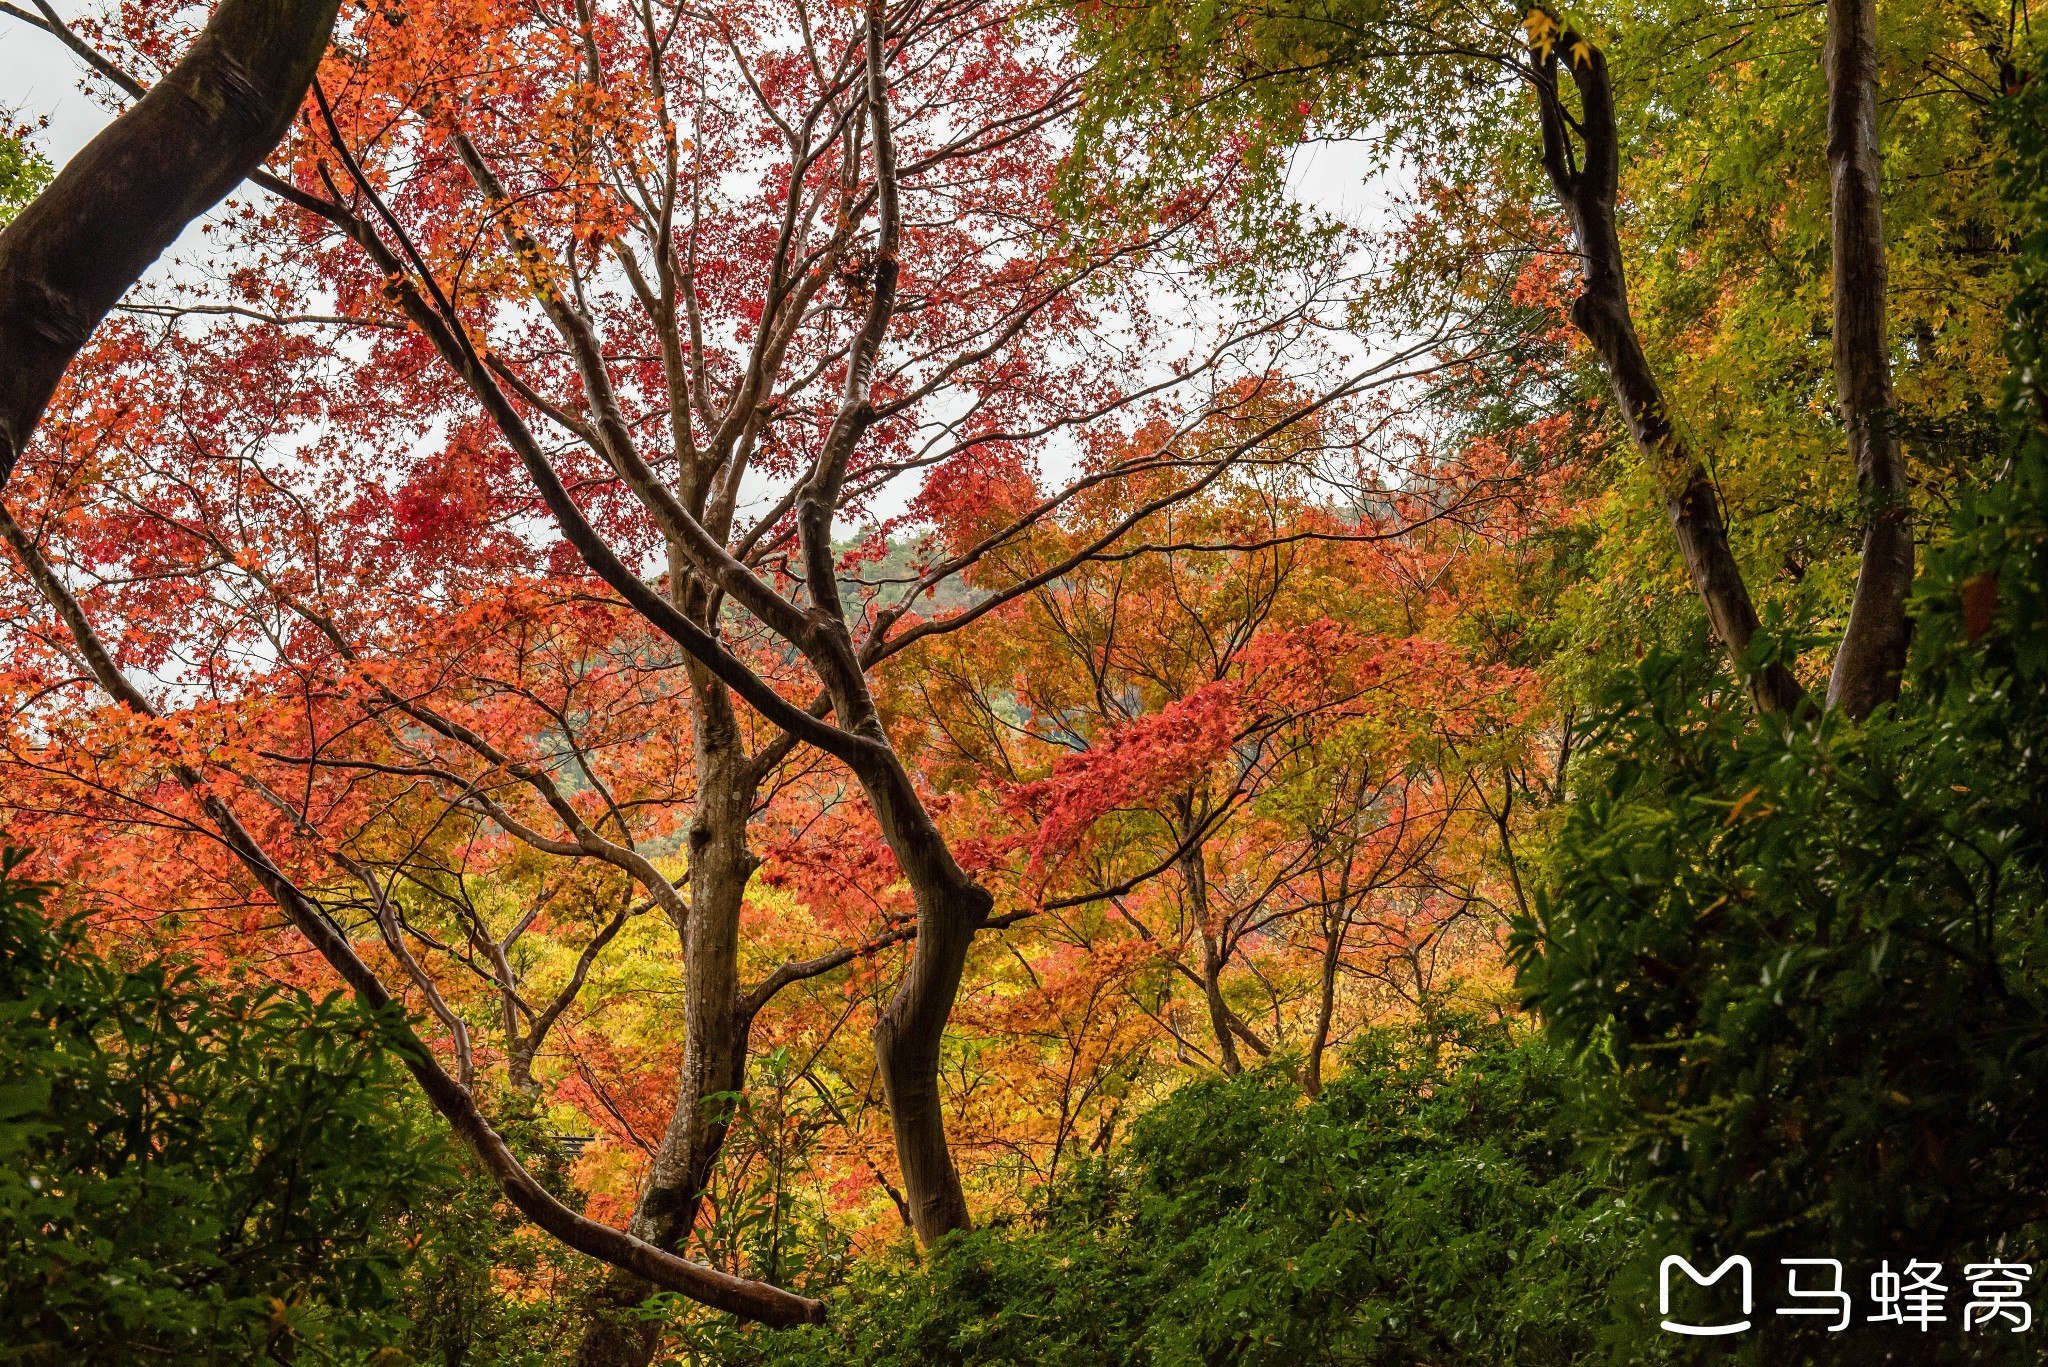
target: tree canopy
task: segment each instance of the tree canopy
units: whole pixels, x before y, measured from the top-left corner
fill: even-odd
[[[2029,1337],[1966,1324],[1964,1268],[2036,1263],[2048,1226],[2042,783],[2048,524],[2048,105],[2026,16],[1951,5],[1476,7],[1461,0],[1043,4],[425,0],[214,9],[124,0],[86,14],[0,5],[0,21],[60,41],[113,121],[60,167],[19,114],[0,129],[0,828],[13,848],[0,884],[0,1361],[448,1363],[1464,1363],[2034,1361]],[[1781,1320],[1783,1258],[1830,1258],[1860,1308],[1896,1265],[1949,1269],[1942,1332]],[[1762,1310],[1725,1341],[1659,1328],[1666,1257],[1753,1262]]]

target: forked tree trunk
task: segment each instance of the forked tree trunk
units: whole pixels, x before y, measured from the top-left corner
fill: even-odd
[[[1911,634],[1906,604],[1915,564],[1910,487],[1895,427],[1886,325],[1887,276],[1876,102],[1877,62],[1874,0],[1829,0],[1824,60],[1829,89],[1827,153],[1830,168],[1833,260],[1833,355],[1838,401],[1856,474],[1864,532],[1852,611],[1832,669],[1826,705],[1858,721],[1897,696]],[[1582,265],[1583,291],[1573,307],[1573,321],[1594,344],[1637,448],[1655,467],[1679,548],[1718,639],[1738,663],[1759,623],[1728,542],[1711,479],[1674,430],[1632,324],[1614,219],[1619,150],[1605,55],[1569,29],[1539,47],[1536,69],[1546,171],[1572,222]],[[1746,683],[1760,711],[1787,713],[1802,705],[1804,691],[1782,666],[1772,664],[1750,673]],[[1584,165],[1574,164],[1573,126],[1559,100],[1557,69],[1562,60],[1581,96],[1582,112],[1577,124]]]
[[[1574,323],[1594,345],[1634,445],[1653,471],[1688,575],[1708,614],[1713,633],[1739,670],[1760,622],[1731,549],[1712,478],[1675,429],[1633,324],[1615,220],[1620,153],[1605,55],[1568,29],[1541,51],[1534,74],[1541,112],[1545,169],[1572,225],[1581,267],[1582,289],[1571,310]],[[1804,700],[1803,690],[1787,669],[1774,662],[1746,673],[1745,683],[1756,706],[1764,712],[1790,713]],[[1562,57],[1582,98],[1580,165],[1557,87],[1557,68]]]
[[[839,569],[831,534],[854,449],[877,417],[870,390],[879,349],[895,312],[901,242],[896,159],[890,114],[883,0],[866,0],[866,98],[873,161],[877,226],[869,296],[860,331],[849,347],[842,399],[821,451],[797,499],[796,518],[810,601],[806,649],[851,745],[840,747],[913,894],[918,932],[902,980],[875,1023],[872,1036],[913,1229],[926,1248],[950,1232],[971,1228],[971,1218],[946,1136],[940,1074],[944,1032],[973,942],[993,907],[993,897],[958,865],[878,715],[838,588]]]
[[[1882,164],[1878,139],[1876,25],[1873,0],[1829,0],[1824,62],[1829,88],[1827,152],[1831,181],[1833,304],[1833,358],[1839,407],[1854,465],[1864,530],[1861,559],[1849,620],[1830,678],[1827,703],[1859,721],[1897,696],[1911,634],[1906,605],[1915,563],[1908,477],[1895,429],[1886,323],[1888,275],[1882,216]]]

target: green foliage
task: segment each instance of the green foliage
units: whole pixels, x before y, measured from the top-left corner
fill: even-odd
[[[747,1092],[722,1097],[736,1109],[694,1236],[699,1250],[713,1265],[781,1285],[805,1287],[822,1284],[842,1273],[847,1254],[844,1237],[832,1224],[820,1196],[820,1140],[839,1118],[804,1082],[799,1061],[787,1046],[776,1046],[757,1058]]]
[[[1555,874],[1521,933],[1524,992],[1560,1035],[1612,1071],[1611,1143],[1657,1185],[1691,1232],[1722,1251],[1749,1251],[1756,1240],[1827,1250],[1840,1257],[1983,1250],[2048,1215],[2048,1155],[2011,1139],[2044,1123],[2048,1078],[2048,899],[2034,836],[2042,791],[1990,751],[1988,720],[1968,706],[1854,727],[1825,723],[1781,732],[1752,720],[1741,698],[1707,692],[1677,656],[1656,650],[1612,697],[1555,848]]]
[[[485,1174],[471,1169],[467,1152],[457,1152],[436,1116],[434,1140],[460,1167],[413,1206],[421,1225],[408,1244],[397,1289],[401,1361],[427,1367],[546,1367],[569,1359],[585,1325],[575,1308],[588,1303],[604,1269],[574,1254],[528,1224]],[[541,1105],[514,1091],[493,1098],[492,1122],[538,1182],[575,1209],[584,1199],[569,1181],[567,1159]],[[408,1091],[385,1101],[404,1110],[425,1109]]]
[[[1717,1253],[1826,1251],[1840,1257],[2039,1258],[2048,1228],[2048,1103],[2048,775],[2048,452],[2036,380],[2048,233],[2028,237],[2012,342],[2011,455],[1997,479],[1959,494],[1952,524],[1915,590],[1916,650],[1902,704],[1861,727],[1810,717],[1790,726],[1754,718],[1737,697],[1712,685],[1705,641],[1687,653],[1653,650],[1605,696],[1599,728],[1573,775],[1574,799],[1554,847],[1551,878],[1516,938],[1525,995],[1601,1080],[1608,1141],[1701,1246]],[[2048,180],[2048,101],[2031,89],[2008,107],[2014,199],[2037,222]]]
[[[444,1131],[411,1100],[380,1023],[348,1003],[285,991],[219,994],[190,970],[155,964],[124,974],[97,957],[76,925],[50,926],[41,909],[42,888],[13,878],[14,855],[0,884],[0,1364],[541,1361],[474,1351],[493,1335],[533,1341],[527,1326],[508,1336],[493,1267],[519,1265],[491,1199],[465,1178]]]
[[[1141,1118],[1126,1149],[1064,1177],[1035,1214],[951,1240],[917,1268],[868,1263],[832,1302],[832,1326],[765,1342],[751,1335],[726,1346],[718,1360],[810,1367],[855,1363],[886,1367],[1107,1367],[1111,1364],[1566,1363],[1640,1333],[1639,1305],[1618,1317],[1610,1284],[1623,1267],[1635,1267],[1645,1227],[1633,1204],[1575,1162],[1566,1116],[1575,1076],[1561,1052],[1490,1023],[1439,1022],[1439,1034],[1386,1030],[1363,1041],[1346,1072],[1310,1102],[1280,1069],[1185,1086]]]
[[[53,172],[49,163],[35,148],[30,140],[32,129],[25,126],[9,127],[0,122],[0,227],[5,227],[48,182]],[[5,111],[0,109],[0,118],[5,118]]]

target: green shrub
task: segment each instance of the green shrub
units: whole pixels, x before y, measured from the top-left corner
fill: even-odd
[[[0,878],[0,1364],[323,1362],[541,1362],[515,1341],[543,1344],[494,1284],[492,1266],[518,1260],[493,1193],[467,1178],[440,1124],[412,1099],[378,1022],[346,1002],[277,990],[219,993],[188,968],[154,965],[123,974],[95,955],[77,925],[51,926],[41,910],[43,889],[13,877],[14,855]]]
[[[1535,914],[1517,929],[1522,990],[1559,1041],[1587,1063],[1596,1100],[1587,1125],[1674,1219],[1676,1253],[1843,1257],[1854,1289],[1880,1257],[1976,1263],[1992,1255],[2038,1263],[2048,1228],[2048,627],[2048,442],[2041,426],[2041,323],[2048,314],[2048,230],[2027,237],[2012,336],[2011,456],[1997,481],[1958,494],[1953,518],[1916,586],[1914,652],[1900,703],[1859,728],[1830,715],[1786,723],[1754,717],[1726,679],[1712,677],[1706,645],[1684,655],[1652,652],[1612,686],[1580,762]],[[2037,80],[2007,104],[2010,188],[2025,222],[2048,207],[2048,97]],[[1855,1360],[1853,1344],[1802,1348],[1821,1360]],[[1957,1339],[1933,1355],[1997,1354]]]
[[[1611,1288],[1647,1231],[1634,1204],[1576,1163],[1566,1114],[1575,1076],[1559,1050],[1468,1019],[1437,1040],[1409,1031],[1376,1032],[1355,1051],[1349,1069],[1310,1102],[1279,1069],[1185,1086],[1140,1119],[1129,1145],[1109,1160],[1092,1160],[1061,1181],[1033,1214],[949,1241],[920,1265],[867,1263],[831,1301],[832,1325],[798,1335],[735,1334],[712,1346],[711,1361],[892,1367],[1109,1367],[1113,1364],[1260,1364],[1569,1363],[1640,1329],[1641,1321],[1616,1316]]]

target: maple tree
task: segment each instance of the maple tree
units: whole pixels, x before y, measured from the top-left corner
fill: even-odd
[[[909,1221],[927,1241],[969,1219],[938,1100],[941,1036],[991,896],[955,855],[867,680],[907,646],[967,627],[1074,569],[1312,416],[1337,425],[1361,392],[1404,378],[1424,343],[1277,404],[1221,383],[1299,345],[1343,280],[1313,280],[1298,301],[1204,331],[1170,371],[1079,338],[1159,335],[1161,264],[1208,241],[1204,201],[1143,232],[1076,252],[1050,204],[1051,130],[1070,114],[1075,83],[1056,52],[974,8],[836,14],[795,39],[760,16],[565,18],[453,8],[351,17],[277,189],[287,206],[226,227],[250,256],[223,301],[141,306],[180,325],[224,312],[239,321],[207,331],[116,329],[73,378],[82,407],[59,420],[9,539],[66,626],[21,674],[22,763],[48,768],[47,691],[79,659],[144,722],[100,715],[62,748],[119,762],[169,723],[190,808],[150,766],[55,776],[53,832],[140,821],[220,836],[306,929],[312,918],[358,916],[452,1051],[436,1099],[468,1115],[477,1051],[447,975],[481,979],[516,1086],[643,899],[666,912],[683,942],[684,1045],[675,1093],[628,1226],[643,1243],[672,1249],[689,1234],[743,1085],[751,1022],[779,991],[914,937],[917,947],[873,1029]],[[914,913],[740,982],[751,825],[785,795],[827,794],[851,780],[864,792],[883,881],[906,883]],[[909,513],[944,526],[949,540],[890,595],[855,594],[833,529],[900,479],[926,473]],[[920,597],[1050,524],[1093,491],[1144,480],[1146,494],[1028,576],[979,582],[974,603],[939,618],[915,613]],[[527,1002],[511,959],[543,915],[575,963],[550,1000]],[[192,676],[206,703],[167,712],[122,680],[121,666]],[[138,9],[111,41],[147,63],[177,17]],[[1135,444],[1110,440],[1122,409],[1160,408],[1180,396],[1194,405]],[[254,831],[209,787],[208,766],[253,789],[267,811]],[[89,611],[39,549],[54,540],[102,587]],[[587,1346],[593,1360],[650,1351],[630,1325]],[[309,342],[295,326],[352,328],[362,356]],[[1227,441],[1191,444],[1211,412],[1240,415]],[[567,545],[524,533],[537,493]],[[619,1298],[644,1295],[647,1259],[633,1252]],[[1080,471],[1045,488],[1035,465],[1049,453]],[[486,33],[528,54],[516,70],[492,55]],[[585,872],[536,872],[535,855],[585,865]],[[804,1313],[754,1292],[751,1313]],[[754,480],[781,481],[748,519]],[[752,159],[747,194],[721,179]]]
[[[2004,774],[1972,648],[2024,681],[2022,553],[1938,514],[2003,458],[2004,309],[2022,275],[2001,111],[2026,89],[2011,27],[1940,5],[1881,27],[1861,0],[1795,14],[1668,1],[1624,15],[1432,5],[1324,7],[658,4],[413,0],[345,8],[304,103],[246,192],[206,220],[186,270],[125,299],[36,403],[0,516],[15,572],[0,577],[0,798],[60,911],[87,913],[105,953],[147,975],[164,955],[223,992],[348,986],[395,1028],[386,1042],[504,1198],[560,1246],[538,1259],[486,1252],[499,1293],[555,1315],[581,1362],[844,1360],[1075,1339],[1109,1362],[1156,1349],[1226,1355],[1241,1312],[1275,1352],[1312,1353],[1337,1313],[1401,1315],[1413,1339],[1336,1338],[1359,1352],[1593,1352],[1554,1306],[1511,1295],[1512,1331],[1454,1315],[1388,1261],[1493,1240],[1549,1200],[1521,1272],[1596,1310],[1640,1290],[1588,1291],[1586,1267],[1619,1268],[1657,1201],[1705,1202],[1708,1244],[1770,1217],[1804,1221],[1808,1156],[1705,1132],[1673,1160],[1600,1098],[1661,1106],[1696,1082],[1800,1144],[1809,1116],[1741,1093],[1756,1047],[1792,1068],[1859,1045],[1853,1010],[1784,1021],[1717,966],[1803,953],[1857,1011],[1896,990],[1825,942],[1836,887],[1879,888],[1887,865],[1843,831],[1887,806],[1836,789],[1911,778],[1900,886],[1920,890],[1976,779],[1911,747],[1946,726]],[[116,105],[167,80],[209,21],[163,0],[132,0],[95,19],[6,11],[67,41]],[[1344,227],[1302,203],[1297,146],[1361,131],[1391,214]],[[1968,971],[1914,978],[1950,1058],[2015,1025]],[[1650,1187],[1615,1188],[1541,1121],[1570,1092]],[[1812,1106],[1845,1136],[1895,1101],[1820,1070]],[[1927,1132],[2022,1182],[2031,1169],[1968,1122]],[[1432,1197],[1466,1163],[1496,1165],[1498,1206]],[[1435,1223],[1414,1246],[1345,1232],[1385,1210]],[[1935,637],[1905,660],[1915,532],[1933,542],[1915,615]],[[1518,993],[1588,1055],[1567,1058],[1525,1038]],[[1661,1029],[1684,1066],[1602,1070]],[[770,1339],[701,1306],[783,1328],[820,1319],[828,1292],[851,1318]],[[1880,1159],[1829,1170],[1911,1203]],[[2009,1210],[1973,1187],[1940,1237]],[[1789,898],[1790,919],[1748,914],[1753,877]],[[2026,526],[2031,505],[1991,500],[1983,527]],[[1355,1155],[1378,1196],[1326,1181]],[[1983,944],[1908,925],[2017,975]],[[2033,877],[2018,845],[1986,877]],[[2025,807],[2018,776],[1980,800]],[[2027,911],[1986,900],[2024,942]]]
[[[1432,938],[1419,911],[1436,893],[1425,874],[1459,805],[1428,762],[1429,716],[1444,724],[1487,685],[1451,647],[1416,638],[1371,551],[1388,540],[1300,499],[1287,472],[1239,478],[1211,496],[1175,509],[1137,546],[1066,576],[1005,610],[1000,648],[970,638],[927,650],[910,682],[943,773],[1002,775],[1005,796],[979,818],[1001,832],[1022,814],[1024,830],[1001,837],[1037,903],[1059,909],[1063,890],[1117,888],[1116,897],[1068,911],[1057,933],[1102,965],[1120,938],[1135,936],[1133,968],[1162,968],[1197,994],[1208,1040],[1188,1039],[1171,988],[1141,980],[1128,987],[1180,1056],[1235,1075],[1247,1050],[1262,1059],[1287,1048],[1297,1027],[1311,1090],[1329,1044],[1340,970],[1372,972],[1347,953],[1354,930]],[[1241,959],[1273,1025],[1256,1029],[1225,996],[1224,972]],[[1296,964],[1315,965],[1308,1020]],[[1038,561],[1062,555],[1057,542],[1016,549]],[[1390,509],[1387,523],[1408,530],[1413,511]]]
[[[1751,652],[1760,623],[1750,567],[1725,522],[1726,470],[1745,468],[1786,431],[1847,453],[1854,492],[1809,496],[1803,509],[1849,510],[1820,601],[1799,606],[1835,619],[1828,702],[1859,718],[1895,696],[1908,630],[1903,604],[1911,575],[1911,460],[1940,469],[1955,432],[1928,408],[1987,410],[1996,370],[1996,317],[1964,317],[1998,292],[1978,288],[1991,256],[1930,226],[1997,216],[1971,174],[1939,191],[1893,176],[1930,232],[1893,231],[1913,257],[1914,291],[1901,301],[1889,287],[1877,100],[1893,81],[1905,99],[1935,101],[1952,117],[1896,119],[1888,131],[1905,157],[1983,170],[1984,99],[2013,80],[2013,29],[1975,11],[1937,5],[1892,28],[1880,46],[1871,7],[1845,3],[1820,14],[1728,13],[1679,2],[1646,17],[1634,80],[1660,97],[1621,103],[1598,31],[1628,44],[1628,26],[1530,6],[1512,22],[1455,4],[1389,7],[1342,16],[1315,5],[1189,15],[1172,6],[1090,6],[1084,40],[1101,60],[1087,181],[1119,165],[1145,164],[1151,193],[1180,183],[1239,121],[1255,131],[1248,158],[1267,185],[1248,200],[1264,209],[1278,192],[1289,149],[1305,136],[1373,134],[1382,164],[1411,156],[1423,169],[1440,244],[1429,264],[1462,263],[1450,281],[1410,277],[1425,309],[1460,291],[1500,281],[1500,262],[1566,246],[1581,278],[1569,315],[1589,344],[1716,636],[1767,712],[1796,709],[1807,691],[1776,629]],[[1764,364],[1697,352],[1698,332],[1666,341],[1680,356],[1651,363],[1638,329],[1675,311],[1731,336],[1776,311]],[[1829,337],[1837,401],[1822,408],[1769,395],[1769,383],[1809,373],[1813,336]],[[1625,184],[1650,211],[1695,212],[1650,247],[1634,248],[1618,220]],[[1715,376],[1696,413],[1668,402],[1661,373],[1672,362]],[[1911,413],[1899,412],[1890,379],[1901,332],[1917,336]],[[1786,337],[1790,299],[1807,306],[1815,273],[1834,276],[1807,333]],[[1631,305],[1630,284],[1653,251],[1662,288],[1648,311]],[[1791,474],[1773,464],[1758,516],[1770,517]],[[1770,291],[1745,295],[1727,284],[1756,271],[1775,272]],[[1766,105],[1801,121],[1806,140],[1781,135],[1784,119],[1755,120]],[[1713,282],[1687,271],[1703,252],[1721,252]],[[1811,545],[1788,548],[1797,580],[1819,556]],[[1801,243],[1797,266],[1759,239]],[[1753,171],[1797,163],[1788,183]],[[1563,222],[1540,212],[1539,196],[1563,208]],[[1732,380],[1744,368],[1756,371],[1753,388]],[[1725,214],[1728,231],[1697,228]],[[1814,214],[1818,186],[1834,196]]]

